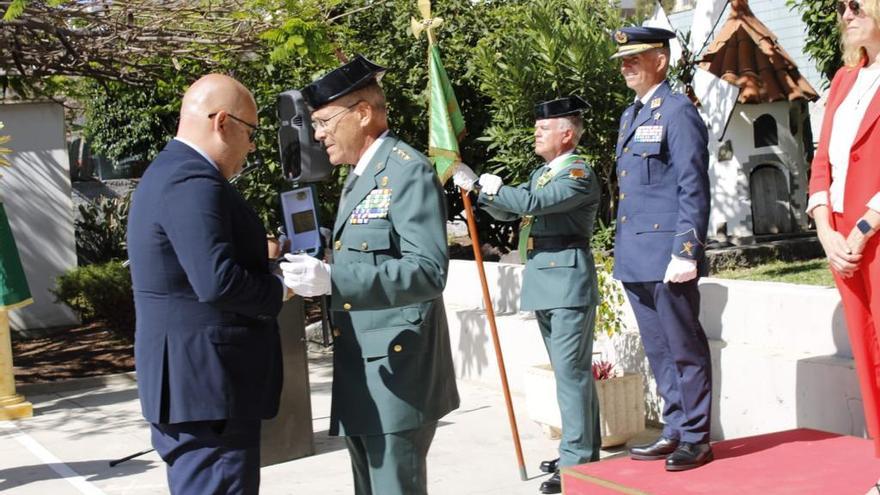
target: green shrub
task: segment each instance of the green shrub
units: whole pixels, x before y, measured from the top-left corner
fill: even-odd
[[[621,285],[613,277],[613,268],[614,260],[612,255],[601,252],[595,252],[595,258],[600,302],[597,308],[596,323],[594,334],[598,336],[604,333],[609,336],[619,333],[623,328],[622,309],[625,299]]]
[[[134,306],[131,280],[129,268],[125,267],[118,260],[104,263],[82,266],[67,272],[59,277],[55,288],[51,290],[57,301],[64,303],[77,313],[84,322],[105,321],[111,329],[128,338],[133,339],[134,327]]]
[[[79,266],[127,259],[126,242],[126,233],[128,217],[131,201],[131,194],[122,197],[114,198],[101,197],[93,203],[79,206],[80,218],[75,222],[77,258]]]

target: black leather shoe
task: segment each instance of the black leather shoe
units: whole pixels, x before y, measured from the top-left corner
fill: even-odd
[[[699,467],[713,460],[714,458],[710,443],[703,443],[697,444],[686,442],[682,442],[678,447],[666,460],[665,470],[670,471],[683,471]]]
[[[557,494],[561,493],[561,480],[560,475],[557,470],[553,475],[541,484],[540,489],[540,493],[545,494]]]
[[[661,436],[652,443],[636,445],[630,448],[629,452],[632,459],[637,460],[655,460],[664,459],[675,451],[679,444],[679,440],[675,439],[668,439]]]
[[[558,464],[559,458],[557,458],[552,460],[548,460],[541,462],[539,469],[545,473],[555,473],[558,469]]]

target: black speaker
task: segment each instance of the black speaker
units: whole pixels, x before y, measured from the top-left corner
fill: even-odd
[[[278,143],[283,176],[288,180],[297,183],[311,183],[320,182],[330,177],[332,169],[329,159],[322,143],[314,139],[314,132],[311,126],[310,111],[299,90],[291,90],[279,94],[277,101],[277,109],[280,125],[278,133]]]

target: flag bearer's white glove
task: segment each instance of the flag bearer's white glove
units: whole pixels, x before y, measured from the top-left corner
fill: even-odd
[[[490,195],[496,195],[503,183],[502,179],[499,176],[491,174],[482,174],[479,179],[479,183],[481,187],[481,192]]]
[[[470,167],[463,163],[459,163],[456,168],[456,170],[453,175],[453,180],[454,184],[465,191],[469,191],[474,188],[474,184],[477,180],[477,176]]]

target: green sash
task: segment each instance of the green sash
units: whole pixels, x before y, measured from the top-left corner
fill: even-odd
[[[541,175],[536,182],[536,189],[541,189],[547,184],[560,172],[568,167],[577,160],[584,159],[575,153],[565,159],[550,167],[545,171]],[[525,264],[527,260],[528,241],[533,223],[533,215],[525,215],[521,221],[519,238],[518,249],[522,263]]]
[[[30,304],[32,300],[16,246],[3,204],[0,202],[0,311],[7,311]]]

